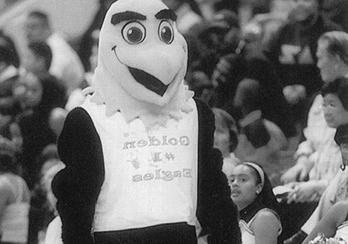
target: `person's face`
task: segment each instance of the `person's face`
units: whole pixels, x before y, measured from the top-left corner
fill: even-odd
[[[257,184],[257,176],[249,166],[242,165],[238,165],[233,169],[230,178],[229,176],[229,181],[231,189],[231,197],[233,201],[237,206],[239,210],[243,209],[252,203],[256,198],[257,194],[261,192],[262,188],[261,184]]]
[[[32,108],[36,106],[40,103],[42,96],[43,90],[42,86],[37,77],[36,77],[32,74],[28,73],[18,81],[14,88],[14,97],[22,104],[27,108]]]
[[[217,64],[212,75],[212,79],[213,85],[215,88],[220,84],[223,84],[227,82],[227,79],[231,66],[224,58],[221,58]]]
[[[318,42],[318,44],[317,53],[316,53],[318,61],[317,62],[317,67],[319,68],[322,80],[325,82],[330,82],[342,75],[337,72],[336,66],[337,67],[338,66],[340,61],[339,58],[332,55],[327,51],[328,44],[328,40],[322,40]]]
[[[318,12],[319,7],[318,4],[318,0],[295,0],[294,3],[294,7],[290,13],[292,19],[296,21],[302,21],[306,20],[309,16],[313,15]]]
[[[26,21],[24,28],[24,29],[28,42],[45,42],[48,36],[47,37],[48,28],[43,21],[39,18],[33,16],[29,16]]]
[[[221,125],[216,125],[216,129],[214,133],[214,147],[219,149],[222,153],[224,157],[228,155],[229,155],[230,151],[229,149],[230,147],[230,134],[228,128],[224,127]]]
[[[24,63],[24,67],[30,72],[37,74],[41,72],[45,69],[44,66],[45,65],[43,61],[43,59],[41,59],[34,55],[32,51],[30,49],[27,53],[23,63]]]
[[[323,107],[324,117],[329,127],[336,128],[341,125],[346,124],[348,123],[348,110],[345,110],[342,103],[337,96],[338,95],[332,94],[328,94],[324,96]]]

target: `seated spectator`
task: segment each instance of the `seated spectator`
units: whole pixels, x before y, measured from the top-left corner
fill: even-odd
[[[105,15],[108,9],[115,0],[98,0],[99,4],[99,8],[95,14],[93,19],[90,24],[82,35],[79,46],[78,53],[78,54],[85,69],[88,72],[94,71],[93,66],[91,66],[90,62],[90,58],[93,52],[94,40],[94,33],[99,31],[102,25],[104,18]]]
[[[23,138],[23,150],[21,156],[21,162],[24,172],[23,176],[31,190],[38,178],[38,171],[39,169],[35,163],[38,156],[45,146],[51,143],[55,143],[57,138],[57,137],[50,127],[48,121],[52,111],[57,105],[52,99],[56,94],[56,90],[45,82],[43,83],[31,73],[22,76],[14,87],[14,95],[21,105],[24,112],[18,116],[18,122]]]
[[[261,110],[261,102],[262,98],[260,94],[260,85],[258,81],[249,79],[243,79],[238,85],[234,101],[234,106],[242,112],[242,119],[238,122],[241,128],[241,132],[238,138],[239,143],[235,151],[236,157],[243,161],[256,161],[260,163],[272,180],[279,178],[279,155],[280,151],[286,148],[288,143],[286,138],[278,126],[263,117]]]
[[[0,29],[0,40],[1,46],[5,46],[9,51],[10,49],[10,62],[14,67],[18,68],[20,65],[20,60],[15,43],[11,37],[7,35]],[[8,58],[8,54],[3,53],[1,54]]]
[[[18,57],[14,48],[10,41],[9,37],[0,35],[0,106],[4,112],[4,110],[11,110],[14,106],[15,102],[12,96],[12,90],[13,86],[19,75],[19,71],[16,65],[18,65]]]
[[[300,182],[293,185],[296,186],[297,193],[289,195],[288,200],[294,204],[283,206],[288,213],[297,212],[297,215],[287,214],[287,218],[284,218],[285,236],[289,237],[296,233],[310,216],[315,207],[317,201],[338,172],[341,159],[339,148],[334,141],[335,128],[329,128],[324,118],[322,107],[323,101],[321,94],[315,96],[307,117],[307,126],[303,131],[305,139],[299,144],[294,156],[295,165],[285,172],[281,179],[283,183]],[[346,76],[348,72],[347,60],[348,46],[348,34],[343,32],[334,31],[323,34],[319,39],[317,53],[318,61],[317,63],[323,82],[328,83],[340,77]],[[307,203],[305,208],[303,202]],[[307,212],[302,210],[307,208]]]
[[[282,231],[282,227],[279,215],[278,214],[278,203],[272,191],[272,187],[267,175],[258,164],[250,162],[244,162],[234,168],[228,178],[231,189],[231,198],[237,206],[240,216],[240,225],[242,237],[242,243],[249,244],[271,244],[282,243],[280,235]]]
[[[231,172],[231,171],[240,161],[233,153],[236,148],[238,144],[238,137],[237,127],[236,123],[230,114],[223,110],[218,108],[211,108],[215,116],[215,122],[214,143],[214,147],[220,150],[222,154],[223,158],[223,162],[222,171],[228,176]]]
[[[344,0],[323,0],[321,6],[322,4],[321,9],[324,15],[331,20],[341,26],[342,26],[343,30],[347,32],[348,30],[348,2]]]
[[[247,78],[257,80],[260,84],[261,108],[264,118],[269,120],[279,126],[287,138],[294,137],[297,133],[292,119],[293,115],[289,111],[289,105],[285,99],[282,90],[280,82],[271,63],[269,61],[261,51],[261,47],[256,43],[249,43],[245,40],[241,39],[237,48],[234,54],[229,54],[221,57],[214,71],[212,78],[216,88],[216,106],[221,107],[228,111],[237,121],[240,117],[240,113],[233,108],[233,100],[236,88],[238,84],[242,79]]]
[[[12,143],[6,139],[2,138],[0,140],[0,217],[0,243],[26,244],[28,236],[28,217],[30,197],[30,193],[28,187],[22,177],[18,173],[18,166],[15,157],[15,149]]]
[[[49,72],[51,66],[52,60],[52,52],[50,47],[46,43],[42,42],[33,42],[28,45],[28,55],[27,59],[25,63],[25,67],[29,72],[33,73],[36,77],[40,79],[41,83],[45,83],[46,86],[50,86],[53,93],[50,96],[50,101],[46,101],[50,104],[57,107],[64,107],[67,99],[66,94],[66,89],[64,83],[56,78],[56,77]]]
[[[306,105],[310,97],[321,88],[322,82],[319,75],[319,71],[316,66],[317,57],[316,56],[317,42],[320,36],[327,31],[340,30],[339,26],[328,20],[320,14],[320,0],[294,1],[294,6],[292,10],[289,14],[289,21],[277,31],[271,39],[266,50],[267,55],[275,66],[283,86],[286,95],[289,102],[293,104],[292,109],[296,117],[296,122],[302,127],[305,121]]]
[[[346,136],[342,136],[345,127],[343,125],[348,123],[348,78],[339,78],[332,82],[326,84],[322,90],[322,94],[324,98],[323,107],[325,119],[330,127],[338,128],[335,137],[335,142],[342,145],[342,141],[346,140]],[[334,204],[339,201],[348,199],[348,175],[347,170],[339,170],[335,177],[334,177],[321,197],[318,205],[314,212],[303,226],[300,231],[289,240],[289,244],[294,243],[298,243],[304,239],[314,228],[327,213],[332,206]],[[339,156],[345,159],[344,151],[340,151]],[[341,160],[340,165],[345,165],[347,160]]]
[[[15,122],[15,118],[20,109],[18,105],[13,97],[13,86],[17,79],[19,75],[19,71],[16,66],[19,62],[16,50],[10,38],[0,33],[0,136],[5,138],[13,142],[16,149],[17,154],[20,152],[22,144],[22,138],[20,130],[17,123]]]
[[[16,157],[17,156],[21,153],[23,141],[22,134],[20,130],[19,126],[16,120],[16,116],[18,111],[19,111],[19,107],[16,103],[12,103],[12,105],[7,105],[3,107],[2,108],[0,104],[0,136],[1,138],[5,138],[11,142],[15,148],[16,153]],[[1,86],[0,84],[0,88],[1,90]]]
[[[326,238],[330,238],[332,237],[337,240],[343,240],[347,242],[348,240],[348,201],[341,201],[332,206],[324,217],[320,221],[313,230],[302,243],[305,244],[312,243],[311,240],[314,240],[317,235],[322,235]],[[343,242],[332,242],[339,244]],[[317,244],[316,242],[312,244]]]
[[[51,74],[56,76],[59,79],[63,81],[69,95],[72,90],[79,87],[84,78],[84,69],[80,60],[77,54],[67,42],[58,34],[54,33],[50,25],[49,18],[46,13],[39,11],[33,11],[29,13],[25,22],[25,26],[24,30],[28,41],[28,43],[35,42],[46,42],[52,50],[52,63],[49,70]]]
[[[189,89],[193,91],[194,93],[194,97],[199,99],[208,104],[208,105],[212,105],[211,102],[214,95],[214,88],[212,83],[208,76],[202,71],[194,71],[191,76],[189,84]]]
[[[341,161],[339,150],[333,139],[334,137],[335,129],[329,127],[324,119],[322,108],[323,98],[319,93],[315,98],[311,108],[310,108],[307,121],[307,128],[303,129],[306,140],[300,143],[295,154],[295,158],[296,164],[282,175],[282,181],[286,183],[309,180],[308,183],[297,184],[298,190],[297,194],[291,196],[302,197],[297,200],[291,199],[295,201],[308,201],[315,194],[319,194],[318,197],[323,193],[330,181],[336,174]],[[317,55],[318,57],[318,66],[323,80],[327,83],[331,82],[338,77],[342,77],[346,75],[348,71],[348,34],[334,31],[324,34],[319,40]],[[317,181],[315,185],[310,182]],[[308,185],[312,184],[312,188]]]
[[[270,7],[270,12],[255,15],[253,19],[251,19],[246,25],[257,25],[261,30],[261,39],[262,45],[268,46],[270,39],[274,34],[274,33],[278,31],[281,26],[285,24],[288,19],[288,16],[293,7],[294,1],[290,0],[271,0]]]

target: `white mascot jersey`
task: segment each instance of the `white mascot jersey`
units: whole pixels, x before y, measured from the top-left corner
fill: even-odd
[[[197,188],[197,153],[198,123],[196,105],[183,81],[187,63],[187,46],[183,37],[176,29],[174,12],[170,10],[159,0],[119,0],[112,5],[106,15],[100,34],[98,65],[93,82],[95,92],[82,106],[90,115],[101,140],[104,158],[105,178],[96,206],[94,221],[94,231],[104,231],[146,227],[164,223],[186,222],[193,226],[196,220]]]

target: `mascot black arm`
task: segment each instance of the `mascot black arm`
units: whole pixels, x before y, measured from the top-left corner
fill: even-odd
[[[198,180],[198,199],[197,216],[199,221],[202,226],[204,234],[209,234],[209,243],[220,244],[226,243],[233,244],[237,244],[241,243],[241,238],[238,220],[238,211],[235,205],[230,198],[230,189],[225,175],[222,171],[222,165],[223,159],[221,153],[217,149],[213,149],[213,141],[215,126],[213,113],[208,106],[201,102],[196,100],[199,118],[199,128],[198,157],[199,161]]]
[[[62,237],[64,244],[76,244],[81,243],[88,244],[92,244],[93,240],[91,232],[96,202],[104,179],[104,162],[102,148],[99,136],[88,113],[83,108],[76,108],[69,113],[67,117],[61,134],[58,140],[58,149],[59,155],[66,167],[56,175],[52,183],[52,188],[54,193],[57,198],[57,209],[62,220],[63,227],[62,232]]]

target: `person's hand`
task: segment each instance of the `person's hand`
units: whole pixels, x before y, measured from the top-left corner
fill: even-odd
[[[296,85],[289,85],[283,88],[283,94],[287,101],[291,104],[297,104],[298,102],[306,97],[306,90],[304,86],[302,85],[294,84]]]
[[[295,202],[308,202],[316,200],[318,196],[318,194],[316,191],[316,182],[312,181],[308,181],[310,182],[303,182],[295,184],[294,184],[293,188],[294,190],[289,193],[288,198],[288,203]]]
[[[298,176],[297,180],[300,181],[305,181],[305,180],[309,173],[310,169],[307,167],[305,166],[309,164],[309,158],[306,156],[300,156],[297,160],[296,164],[299,165],[301,165],[301,171]]]
[[[302,170],[303,170],[301,166],[297,165],[295,165],[289,169],[282,175],[280,179],[282,183],[287,184],[291,182],[295,182],[297,179],[299,175],[301,175]]]
[[[287,184],[291,182],[300,181],[304,181],[306,178],[309,172],[309,169],[305,166],[308,162],[307,163],[308,159],[306,156],[302,156],[298,158],[298,159],[295,166],[292,167],[283,174],[280,179],[283,184]]]

